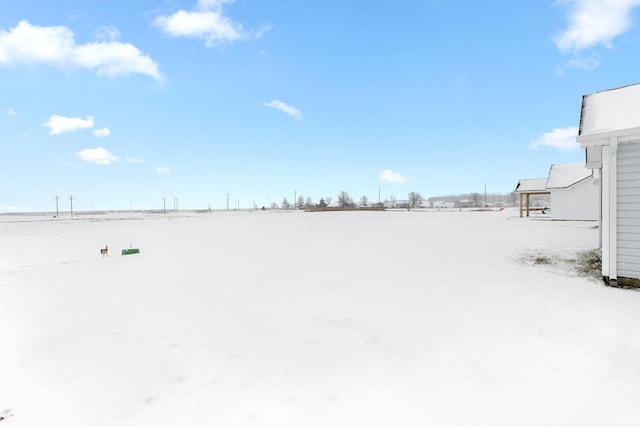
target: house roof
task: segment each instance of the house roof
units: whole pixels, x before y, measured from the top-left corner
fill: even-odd
[[[547,193],[546,186],[547,180],[545,177],[540,179],[523,179],[519,180],[515,190],[516,193]]]
[[[640,109],[640,83],[599,92],[588,95],[584,95],[582,101],[580,124],[578,136],[582,137],[627,129],[631,129],[640,127],[640,115],[637,114]]]
[[[565,164],[555,164],[551,166],[546,185],[546,189],[558,189],[570,187],[586,179],[592,175],[592,171],[586,168],[585,163],[569,163]]]

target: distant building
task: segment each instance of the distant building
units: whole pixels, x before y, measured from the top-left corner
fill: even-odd
[[[448,208],[454,208],[455,206],[455,202],[454,202],[438,200],[436,201],[431,202],[432,207],[435,208],[441,209]]]
[[[385,200],[383,203],[383,207],[386,208],[396,208],[403,209],[410,208],[410,204],[409,200],[397,200],[393,202],[391,201]]]
[[[469,208],[476,207],[474,202],[471,200],[465,199],[463,200],[458,200],[454,202],[454,207],[457,208]]]

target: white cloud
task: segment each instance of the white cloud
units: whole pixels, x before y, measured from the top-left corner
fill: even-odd
[[[275,108],[294,118],[299,121],[303,120],[302,114],[299,110],[292,106],[286,104],[286,103],[276,100],[271,101],[263,104],[265,106]]]
[[[92,128],[94,126],[93,117],[88,114],[85,119],[60,116],[55,114],[50,116],[49,120],[42,125],[50,129],[49,134],[54,135],[67,132],[71,132],[80,129]]]
[[[118,160],[118,158],[111,154],[109,151],[102,147],[98,147],[93,149],[85,149],[80,151],[75,154],[84,161],[94,163],[98,165],[108,165]]]
[[[110,136],[111,133],[109,129],[105,127],[106,128],[96,129],[92,131],[95,137],[106,137]]]
[[[567,4],[569,9],[568,24],[566,29],[554,39],[557,48],[564,52],[577,51],[590,48],[596,45],[602,45],[608,48],[612,47],[612,39],[626,32],[631,26],[632,10],[640,5],[640,0],[567,0],[557,4]]]
[[[11,108],[4,110],[3,113],[10,116],[17,116],[17,113]]]
[[[136,73],[147,75],[157,80],[163,79],[158,66],[149,56],[144,54],[132,44],[113,41],[94,42],[81,45],[76,45],[73,32],[65,26],[53,26],[45,27],[32,25],[27,21],[19,21],[17,26],[8,31],[0,31],[0,66],[6,66],[16,64],[30,64],[37,65],[42,64],[62,68],[76,67],[95,70],[98,76],[105,76],[114,77]],[[115,37],[119,35],[114,28],[110,28],[108,37]]]
[[[156,172],[161,175],[166,175],[171,173],[171,169],[167,167],[162,166],[158,166],[157,168],[156,166]]]
[[[563,151],[577,150],[581,146],[575,141],[578,134],[578,127],[574,126],[570,126],[570,127],[552,130],[551,132],[547,132],[540,136],[529,144],[528,149],[537,150],[542,147],[551,147]]]
[[[400,174],[401,173],[394,172],[391,170],[385,170],[379,174],[379,179],[386,182],[402,184],[408,181],[409,180]]]
[[[128,157],[129,156],[125,157],[125,160],[130,163],[143,163],[144,161],[144,159],[140,158],[136,158]]]
[[[568,61],[564,64],[556,68],[556,74],[563,77],[565,70],[572,69],[577,69],[589,71],[594,69],[600,66],[600,56],[596,53],[592,53],[590,56],[581,58],[574,58]]]
[[[97,39],[114,41],[120,38],[121,34],[117,28],[110,26],[101,26],[95,31],[95,35]]]
[[[593,55],[587,58],[576,58],[569,61],[565,64],[565,68],[574,68],[587,70],[591,70],[597,68],[600,64],[599,55]]]
[[[230,43],[238,40],[261,37],[264,32],[268,31],[270,27],[266,26],[256,31],[245,31],[241,25],[223,14],[223,6],[228,3],[233,3],[234,0],[199,0],[195,10],[188,11],[180,10],[168,16],[158,16],[153,23],[169,35],[176,37],[188,37],[204,39],[207,47],[211,47],[226,43]]]

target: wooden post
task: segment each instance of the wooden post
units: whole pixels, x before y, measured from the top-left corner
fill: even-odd
[[[528,192],[526,195],[526,216],[529,217],[530,215],[530,209],[529,211],[530,203],[530,195]]]
[[[522,218],[523,216],[523,193],[519,193],[519,217]]]

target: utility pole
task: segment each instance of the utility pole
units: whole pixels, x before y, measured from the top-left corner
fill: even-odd
[[[74,197],[71,195],[69,198],[70,202],[71,210],[70,209],[71,215],[72,218],[73,216],[73,203]]]
[[[297,210],[297,193],[295,189],[294,192],[294,210]]]
[[[227,192],[226,205],[226,209],[228,212],[229,208],[229,192]]]
[[[163,197],[163,213],[166,214],[166,197]]]
[[[55,196],[56,206],[56,218],[60,217],[59,216],[59,212],[58,205],[59,196],[57,195]]]
[[[484,186],[484,206],[486,209],[487,205],[487,196],[486,183]]]

